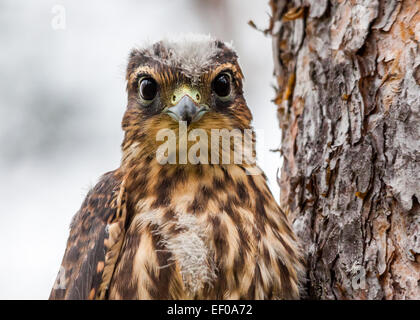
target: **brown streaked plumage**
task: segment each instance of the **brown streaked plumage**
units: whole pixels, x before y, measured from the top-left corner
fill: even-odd
[[[73,219],[67,247],[57,281],[49,299],[295,299],[299,297],[299,277],[302,267],[301,257],[292,231],[285,215],[279,207],[268,188],[264,174],[252,175],[247,174],[258,167],[254,163],[207,164],[200,160],[199,164],[159,164],[155,153],[162,142],[155,141],[159,129],[172,129],[180,136],[178,124],[166,111],[188,101],[178,96],[178,92],[186,93],[193,106],[206,108],[203,115],[188,122],[188,131],[199,128],[210,134],[212,129],[251,129],[252,116],[243,97],[242,86],[243,76],[233,49],[223,42],[204,36],[183,39],[179,41],[164,40],[142,49],[136,49],[131,52],[127,69],[128,106],[122,122],[125,137],[122,146],[122,159],[120,168],[103,176],[98,184],[89,193],[80,210]],[[223,81],[229,81],[229,94],[223,98],[216,93],[215,82],[221,74],[228,74]],[[154,98],[147,100],[139,92],[145,78],[157,85]]]

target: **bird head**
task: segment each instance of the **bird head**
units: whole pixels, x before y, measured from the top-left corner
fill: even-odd
[[[179,136],[179,121],[183,122],[187,127],[188,132],[195,129],[202,129],[210,134],[212,129],[242,130],[249,129],[252,116],[246,104],[242,87],[243,74],[238,63],[238,57],[231,45],[207,36],[190,35],[172,39],[166,39],[138,49],[133,49],[130,54],[126,73],[128,100],[128,105],[122,124],[125,135],[123,149],[126,154],[133,157],[133,148],[141,145],[142,153],[152,155],[158,146],[156,136],[161,129],[173,130]]]

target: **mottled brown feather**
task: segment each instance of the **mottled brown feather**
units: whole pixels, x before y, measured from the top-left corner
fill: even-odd
[[[73,219],[70,228],[70,235],[67,243],[67,247],[64,255],[59,274],[50,295],[50,299],[70,299],[74,300],[85,299],[93,299],[101,288],[104,272],[107,268],[107,255],[113,247],[114,239],[110,239],[110,230],[115,229],[115,224],[124,223],[122,217],[118,215],[119,208],[117,203],[121,182],[121,177],[117,171],[107,173],[103,176],[95,187],[88,193],[80,209]]]

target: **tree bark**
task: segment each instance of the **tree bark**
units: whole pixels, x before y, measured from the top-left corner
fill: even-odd
[[[300,238],[307,262],[306,294],[313,299],[420,299],[420,48],[420,1],[412,0],[302,0],[271,0],[272,16],[268,33],[272,35],[275,72],[278,84],[276,102],[282,137],[281,151],[284,159],[279,182],[281,189],[280,204],[291,219],[296,234]]]

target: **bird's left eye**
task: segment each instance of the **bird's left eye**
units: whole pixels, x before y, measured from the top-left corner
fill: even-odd
[[[212,87],[214,92],[220,97],[226,97],[230,94],[231,88],[230,89],[231,83],[231,78],[229,74],[224,72],[220,74],[213,80]]]
[[[157,93],[157,87],[158,87],[156,82],[153,78],[149,77],[140,80],[139,90],[142,98],[149,101],[154,99]]]

